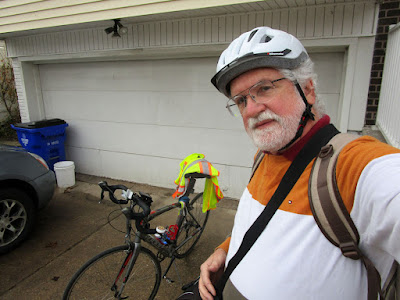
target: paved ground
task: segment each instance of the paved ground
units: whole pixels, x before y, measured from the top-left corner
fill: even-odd
[[[50,205],[40,213],[35,230],[27,241],[10,253],[0,257],[0,299],[60,299],[64,289],[70,278],[79,267],[91,257],[105,249],[122,244],[125,236],[111,227],[107,220],[110,214],[111,223],[114,227],[124,229],[123,217],[118,215],[118,207],[109,201],[98,202],[101,189],[96,184],[103,178],[77,174],[77,182],[74,187],[66,190],[58,188]],[[212,211],[204,233],[194,252],[187,258],[177,261],[176,268],[172,268],[169,274],[176,282],[168,283],[163,279],[156,299],[175,299],[180,293],[182,284],[186,283],[197,277],[200,265],[220,242],[224,240],[232,227],[237,201],[232,199],[223,199],[216,210]],[[132,189],[149,193],[153,198],[155,208],[171,203],[173,190],[128,182],[118,181]],[[160,219],[160,224],[154,225],[167,225],[172,224],[176,217],[176,213],[171,212],[166,218]],[[162,264],[162,268],[166,269],[167,259]],[[107,180],[111,183],[117,183],[112,180]]]

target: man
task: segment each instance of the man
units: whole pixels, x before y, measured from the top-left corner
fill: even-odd
[[[225,267],[238,249],[246,232],[263,210],[295,157],[313,135],[331,122],[316,94],[313,64],[302,44],[293,35],[266,27],[259,27],[243,34],[231,43],[219,58],[216,75],[211,80],[217,89],[229,98],[227,108],[231,113],[242,117],[245,129],[259,150],[264,152],[265,156],[240,199],[232,234],[201,266],[199,289],[202,299],[212,299],[216,293],[215,286]],[[312,215],[308,198],[308,183],[313,161],[306,168],[263,232],[230,276],[224,290],[224,299],[366,299],[368,291],[366,271],[360,260],[352,260],[343,256],[339,248],[330,243],[321,232]],[[371,137],[360,137],[347,145],[340,153],[336,169],[337,184],[344,202],[361,236],[360,247],[364,254],[372,260],[384,281],[394,260],[400,261],[400,150],[379,142]]]

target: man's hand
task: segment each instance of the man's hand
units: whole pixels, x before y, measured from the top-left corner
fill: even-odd
[[[216,284],[222,275],[224,270],[225,262],[227,255],[225,251],[221,249],[217,249],[200,267],[200,272],[199,289],[200,295],[203,300],[213,300],[213,296],[217,295],[213,284]]]

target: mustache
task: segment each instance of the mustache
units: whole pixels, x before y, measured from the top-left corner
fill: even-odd
[[[264,111],[257,116],[258,117],[249,118],[248,121],[248,128],[253,129],[255,129],[256,125],[260,122],[267,120],[271,120],[276,121],[279,123],[281,123],[282,119],[280,116],[270,111]]]

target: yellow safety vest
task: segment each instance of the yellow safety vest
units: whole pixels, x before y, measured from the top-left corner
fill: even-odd
[[[206,160],[204,154],[194,153],[185,158],[180,164],[180,172],[178,178],[174,181],[177,186],[175,193],[173,194],[173,198],[182,196],[185,193],[190,179],[189,178],[185,178],[185,174],[190,173],[198,173],[208,175],[212,177],[206,178],[205,182],[205,186],[203,194],[203,204],[202,211],[205,212],[208,210],[216,208],[216,204],[223,198],[223,194],[219,186],[217,177],[220,175],[220,172],[212,166],[212,164]]]

